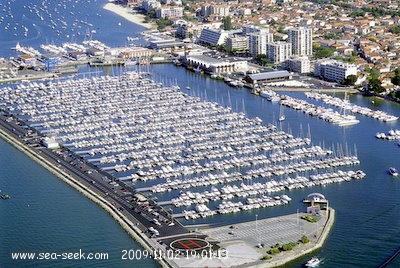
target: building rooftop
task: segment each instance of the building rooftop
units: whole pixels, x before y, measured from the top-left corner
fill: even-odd
[[[275,79],[278,78],[289,77],[290,75],[290,73],[288,71],[284,70],[280,71],[276,71],[268,72],[253,74],[249,74],[250,79],[254,80],[252,81],[259,80]]]

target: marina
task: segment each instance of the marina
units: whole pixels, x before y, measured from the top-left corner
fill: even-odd
[[[236,114],[243,113],[257,128],[256,117],[262,119],[259,125],[268,131],[253,134],[250,126],[244,131],[253,138],[262,138],[260,142],[270,146],[263,138],[272,143],[273,149],[269,151],[256,146],[258,142],[246,141],[249,149],[240,144],[224,150],[215,143],[206,144],[222,156],[217,158],[207,158],[207,148],[201,148],[198,137],[183,134],[186,147],[195,150],[174,160],[175,151],[156,158],[128,153],[136,149],[150,155],[156,148],[148,147],[145,137],[148,132],[157,143],[175,142],[167,147],[181,150],[182,139],[179,135],[176,141],[168,141],[163,137],[154,135],[151,129],[144,129],[141,141],[130,140],[125,137],[138,133],[131,129],[126,132],[121,126],[127,119],[111,129],[106,128],[107,135],[94,136],[111,120],[118,121],[119,117],[92,119],[103,111],[94,109],[80,113],[71,105],[77,114],[66,113],[65,117],[52,111],[51,100],[68,102],[61,79],[52,82],[58,90],[40,109],[51,108],[44,113],[35,111],[34,107],[27,109],[32,115],[22,113],[17,117],[25,119],[36,117],[37,121],[29,121],[30,125],[49,136],[64,137],[65,141],[58,139],[90,163],[96,164],[120,181],[118,188],[123,188],[124,182],[134,186],[136,190],[155,200],[174,215],[182,215],[182,224],[229,224],[220,234],[222,240],[234,239],[241,233],[234,229],[234,235],[228,233],[230,224],[252,221],[249,232],[243,232],[243,238],[253,232],[252,244],[258,244],[255,218],[261,228],[261,218],[267,219],[304,209],[302,201],[307,194],[314,191],[323,193],[338,212],[335,224],[326,243],[318,252],[324,267],[354,266],[375,267],[398,248],[398,180],[387,179],[389,166],[398,167],[398,146],[374,138],[374,133],[388,133],[399,128],[396,120],[388,122],[369,116],[357,116],[358,124],[338,128],[338,124],[327,124],[313,116],[305,116],[302,110],[284,108],[285,121],[278,121],[279,99],[274,102],[248,94],[247,90],[217,83],[207,77],[175,68],[170,65],[159,65],[148,68],[156,83],[170,84],[173,92],[189,87],[184,93],[201,101],[214,102]],[[25,244],[44,251],[51,249],[67,251],[82,245],[84,249],[111,251],[111,260],[79,263],[85,266],[133,267],[157,267],[153,260],[120,261],[120,249],[129,248],[141,249],[106,213],[52,176],[43,172],[10,149],[8,144],[1,143],[2,157],[2,187],[12,198],[2,203],[5,215],[5,230],[15,230],[12,235],[2,234],[3,247],[0,266],[15,267],[6,252],[27,250]],[[119,17],[113,17],[115,24],[103,23],[111,20],[102,10],[103,1],[79,1],[43,1],[46,6],[26,4],[20,7],[26,18],[15,7],[19,2],[1,3],[2,13],[0,43],[7,49],[1,50],[2,56],[16,56],[10,48],[16,45],[16,38],[26,37],[19,45],[39,49],[41,44],[53,44],[58,48],[63,48],[63,43],[80,44],[91,36],[109,46],[125,44],[127,36],[142,29],[118,26]],[[373,104],[370,99],[355,94],[349,97],[351,103],[396,116],[400,114],[399,105],[376,98]],[[78,262],[33,261],[24,262],[24,266],[75,266]],[[274,201],[286,194],[291,200],[285,205],[262,208],[261,204],[269,197]],[[278,185],[275,191],[251,195],[256,188],[274,180]],[[233,211],[228,213],[202,217],[196,209],[197,205],[206,205],[211,211]],[[301,267],[316,253],[313,252],[285,265],[285,267]],[[175,207],[171,201],[185,193],[191,202],[190,206]],[[304,100],[304,93],[289,92],[290,88],[276,87],[277,91],[289,91],[285,95],[298,100]],[[265,233],[277,235],[270,241],[275,241],[290,230],[286,224],[287,230],[264,229]],[[141,127],[150,121],[143,113],[132,123]],[[260,207],[237,211],[240,205],[249,206],[248,199]],[[27,89],[11,86],[21,94],[26,90],[35,93],[28,83],[23,82]],[[366,175],[363,180],[347,177],[357,173],[359,169]],[[183,211],[194,211],[195,219],[185,220]],[[16,114],[17,105],[24,105],[13,99],[14,103],[7,104]],[[47,80],[35,81],[42,88],[48,90]],[[245,196],[239,196],[231,189],[246,189]],[[302,149],[299,159],[290,153],[297,149]],[[226,142],[220,137],[206,137],[207,140]],[[119,73],[116,69],[104,69],[104,74]],[[86,122],[86,116],[99,125],[89,129],[91,121]],[[231,130],[244,118],[233,119]],[[213,186],[221,193],[212,200]],[[330,166],[331,163],[353,162],[349,165]],[[95,82],[91,79],[81,80],[85,86]],[[310,156],[320,149],[328,154]],[[394,267],[398,266],[399,258],[391,258]],[[85,123],[86,131],[79,129],[80,120]],[[225,196],[234,198],[222,199],[222,187],[226,190]],[[311,129],[308,134],[302,130],[302,125]],[[202,203],[192,201],[203,200],[208,196],[210,201]],[[136,142],[142,143],[141,148],[131,147]],[[121,138],[118,144],[113,143],[112,138]],[[75,97],[84,98],[77,89]],[[211,130],[207,133],[196,133],[201,136],[215,132]],[[57,11],[65,17],[58,20]],[[79,136],[80,131],[89,136]],[[318,163],[320,157],[327,161]],[[229,248],[234,257],[234,247]],[[188,167],[179,171],[178,166]],[[292,223],[293,230],[299,227]],[[105,100],[114,96],[106,95]],[[207,210],[201,206],[197,210]],[[200,126],[206,125],[203,120]],[[221,130],[214,133],[222,134]]]
[[[229,107],[223,107],[214,102],[203,102],[182,92],[178,86],[166,87],[136,72],[128,72],[119,76],[96,76],[89,78],[19,84],[14,87],[2,87],[1,107],[18,115],[32,127],[73,151],[89,162],[112,174],[118,180],[143,192],[143,188],[151,189],[154,194],[159,194],[156,201],[165,204],[171,204],[177,209],[175,214],[183,213],[186,219],[211,216],[246,210],[287,204],[290,197],[284,198],[269,195],[288,190],[364,178],[365,173],[359,170],[343,170],[339,167],[347,168],[361,164],[356,155],[339,147],[330,149],[312,145],[309,138],[296,137],[283,131],[278,131],[274,125],[263,126],[260,118],[247,118],[244,113],[233,113]],[[311,176],[303,176],[311,171]]]

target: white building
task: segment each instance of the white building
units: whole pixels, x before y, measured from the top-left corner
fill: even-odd
[[[225,17],[229,15],[230,15],[230,6],[226,5],[207,5],[201,7],[201,15],[204,17],[206,17],[213,14]]]
[[[54,137],[46,137],[42,139],[42,143],[46,148],[51,149],[56,149],[60,148],[60,146],[58,142],[56,141]]]
[[[172,7],[163,7],[156,10],[156,17],[159,18],[167,18],[165,17],[172,18],[181,18],[183,15],[183,8],[181,7],[176,7],[170,6]]]
[[[246,25],[242,27],[242,31],[244,35],[247,35],[251,33],[258,33],[262,32],[265,33],[269,33],[269,28],[267,28],[251,25]]]
[[[180,0],[163,0],[162,3],[166,5],[174,4],[175,5],[180,6],[182,5],[182,1]]]
[[[332,81],[339,83],[341,82],[350,75],[357,75],[357,65],[342,62],[333,60],[329,60],[327,61],[320,61],[315,64],[314,70],[314,74],[317,76],[324,78],[325,80]]]
[[[260,54],[267,54],[267,44],[271,42],[273,42],[273,34],[266,31],[268,30],[266,29],[259,32],[253,32],[248,34],[249,40],[249,53],[254,57],[255,57]]]
[[[225,43],[226,39],[228,36],[229,32],[223,30],[215,29],[204,28],[201,33],[200,36],[197,41],[200,43],[202,43],[212,45],[222,45]]]
[[[249,46],[249,39],[247,36],[233,35],[229,35],[226,40],[225,44],[228,49],[233,52],[244,52],[248,50]]]
[[[212,6],[211,7],[211,14],[216,14],[225,17],[229,15],[230,15],[230,6],[228,5],[214,5]]]
[[[303,27],[299,27],[297,28],[293,28],[288,30],[288,42],[292,44],[292,54],[301,56],[308,55],[312,55],[312,29]]]
[[[207,72],[216,74],[227,73],[246,71],[248,70],[248,62],[245,60],[234,60],[232,61],[213,58],[209,56],[203,55],[186,55],[185,58],[186,63],[194,67],[197,67]]]
[[[274,42],[272,43],[268,43],[267,46],[267,59],[271,62],[275,64],[281,63],[287,61],[292,54],[292,44],[285,42]]]
[[[145,12],[150,12],[153,8],[156,9],[161,7],[161,3],[156,0],[144,0],[142,3],[142,8],[147,11]]]
[[[309,60],[308,56],[300,56],[302,57],[296,56],[294,56],[290,58],[288,62],[288,69],[294,72],[301,73],[309,73],[311,72],[310,59]]]

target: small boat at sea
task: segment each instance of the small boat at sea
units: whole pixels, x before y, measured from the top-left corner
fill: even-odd
[[[7,194],[2,194],[1,197],[3,199],[8,199],[11,197]]]
[[[320,263],[320,259],[317,257],[312,257],[310,260],[309,259],[305,265],[307,267],[317,267]]]
[[[397,168],[391,167],[390,166],[389,171],[390,175],[394,176],[398,176],[398,171],[395,169]]]

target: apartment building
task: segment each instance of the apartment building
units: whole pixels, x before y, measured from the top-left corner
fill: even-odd
[[[296,27],[298,28],[293,28],[288,30],[288,42],[292,44],[292,54],[301,56],[308,55],[312,55],[312,39],[313,41],[312,33],[312,29],[303,27]]]
[[[249,42],[249,53],[254,57],[255,57],[260,54],[267,54],[267,44],[273,42],[273,34],[268,32],[266,31],[268,30],[262,30],[258,32],[252,32],[248,34]]]
[[[248,36],[234,35],[229,35],[226,40],[225,45],[230,51],[235,52],[244,52],[248,51],[249,47],[249,40]]]
[[[156,17],[159,18],[181,18],[183,15],[183,8],[181,7],[175,7],[170,6],[166,7],[163,7],[156,10]]]
[[[300,56],[302,57],[297,56],[293,56],[289,58],[288,63],[288,69],[294,72],[301,73],[311,73],[311,69],[310,60],[308,57],[309,56]]]
[[[223,30],[207,28],[204,28],[201,33],[199,39],[198,37],[198,42],[200,43],[212,45],[222,45],[225,43],[226,39],[228,36],[229,32]]]
[[[315,64],[314,69],[314,73],[315,75],[323,78],[328,81],[333,81],[339,83],[341,82],[350,75],[357,75],[357,65],[342,62],[333,60],[326,60],[324,61],[320,61]]]
[[[275,64],[281,63],[287,61],[290,57],[292,54],[292,45],[291,43],[283,42],[273,42],[267,44],[267,59],[271,62]]]

